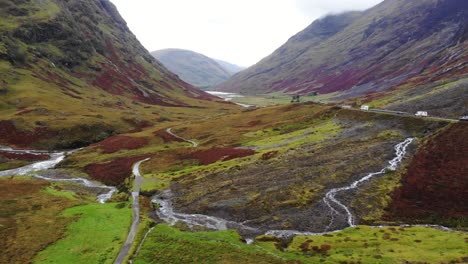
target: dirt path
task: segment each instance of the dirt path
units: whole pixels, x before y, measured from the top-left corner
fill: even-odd
[[[173,136],[182,140],[186,142],[191,143],[194,148],[197,147],[198,147],[198,143],[194,141],[186,139],[175,134],[171,131],[172,129],[173,128],[169,128],[165,130],[167,131],[166,132]]]
[[[141,187],[142,178],[139,170],[140,164],[150,159],[149,158],[138,162],[133,166],[133,173],[135,176],[135,181],[134,188],[132,192],[132,203],[133,219],[132,223],[127,239],[124,244],[117,258],[114,263],[119,264],[123,263],[124,260],[128,254],[135,238],[136,233],[140,218],[139,215],[140,214],[139,207],[139,194]]]

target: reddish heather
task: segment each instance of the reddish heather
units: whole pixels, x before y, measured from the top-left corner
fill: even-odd
[[[140,148],[148,144],[149,141],[148,138],[141,137],[117,136],[113,136],[93,145],[96,146],[102,149],[104,153],[113,153],[123,149],[131,150]]]
[[[255,154],[255,151],[250,149],[223,148],[214,148],[206,150],[202,150],[195,152],[183,157],[184,158],[192,159],[196,159],[200,161],[202,165],[207,165],[216,162],[220,160],[224,161],[248,156]]]
[[[49,155],[45,154],[40,154],[22,153],[18,153],[4,152],[0,151],[0,156],[9,159],[15,160],[32,161],[38,161],[47,160],[49,157]]]
[[[402,186],[394,191],[390,208],[390,214],[396,217],[411,218],[422,218],[434,216],[455,217],[468,217],[468,141],[466,137],[468,134],[468,123],[458,123],[453,125],[445,131],[429,140],[429,142],[419,150],[413,159],[407,171],[402,180]]]
[[[53,137],[57,132],[48,131],[47,128],[43,127],[36,128],[32,131],[28,131],[18,130],[15,126],[13,122],[9,120],[0,120],[0,144],[4,144],[11,145],[18,147],[28,147],[33,143],[41,139]]]
[[[181,142],[185,141],[172,135],[166,132],[166,130],[162,129],[160,130],[158,130],[153,133],[156,136],[161,138],[164,142],[165,143],[174,142]]]
[[[128,157],[115,159],[109,162],[103,163],[99,163],[91,164],[85,167],[85,171],[94,179],[102,182],[108,185],[112,185],[116,186],[124,182],[126,178],[130,177],[132,174],[132,168],[133,164],[139,161],[149,157],[151,155],[142,155],[144,156]]]

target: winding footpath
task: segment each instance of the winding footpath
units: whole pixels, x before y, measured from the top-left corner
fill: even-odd
[[[133,218],[132,223],[127,239],[124,244],[119,254],[114,263],[117,264],[122,264],[129,252],[135,238],[136,233],[140,218],[139,213],[140,215],[139,204],[139,193],[141,188],[142,178],[139,170],[140,164],[150,159],[148,158],[137,162],[134,164],[132,172],[135,175],[134,188],[132,192],[132,204]]]
[[[198,147],[198,143],[194,141],[187,139],[186,139],[175,134],[171,131],[172,129],[173,128],[169,128],[165,130],[167,131],[166,132],[171,135],[175,137],[191,144],[192,144],[193,149],[194,148]]]
[[[112,186],[108,186],[92,182],[90,180],[82,178],[64,178],[48,177],[40,175],[34,172],[38,171],[42,171],[54,168],[59,163],[68,155],[79,150],[79,149],[71,151],[63,152],[52,152],[32,150],[17,150],[9,148],[0,148],[1,151],[8,152],[16,153],[39,154],[45,154],[49,155],[50,159],[33,163],[19,168],[2,171],[0,171],[0,177],[4,177],[9,176],[13,177],[16,176],[28,175],[32,177],[40,179],[49,181],[64,182],[76,182],[81,184],[89,188],[97,188],[102,189],[107,191],[97,196],[97,201],[100,203],[104,203],[111,198],[113,194],[117,189]]]

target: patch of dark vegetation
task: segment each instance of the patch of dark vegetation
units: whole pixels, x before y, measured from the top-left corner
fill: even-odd
[[[106,139],[98,143],[93,145],[94,146],[99,148],[103,150],[103,152],[109,154],[109,153],[113,153],[123,149],[130,150],[137,149],[142,147],[148,144],[149,141],[148,138],[139,137],[121,136],[114,136]]]
[[[122,158],[118,158],[108,162],[102,163],[98,163],[90,164],[85,167],[85,171],[94,179],[104,183],[104,184],[109,185],[118,186],[124,184],[125,179],[129,178],[132,174],[132,168],[133,164],[137,162],[146,158],[150,157],[150,155],[142,155],[144,156],[126,157]]]
[[[73,127],[53,130],[45,126],[36,127],[31,130],[18,129],[14,121],[8,120],[0,120],[0,144],[8,145],[25,148],[30,147],[46,149],[73,149],[90,145],[91,144],[102,140],[108,137],[114,133],[113,128],[105,124],[79,125]]]
[[[468,157],[467,153],[468,145],[466,138],[468,131],[468,124],[460,122],[452,125],[438,134],[430,138],[427,143],[418,150],[402,179],[402,186],[395,190],[393,194],[387,217],[391,219],[400,219],[414,223],[439,223],[451,226],[468,227],[468,195],[466,191],[468,187],[468,166]]]
[[[47,160],[49,157],[49,155],[45,154],[22,153],[5,152],[1,151],[0,151],[0,157],[3,157],[9,159],[15,160],[32,161],[36,161]]]

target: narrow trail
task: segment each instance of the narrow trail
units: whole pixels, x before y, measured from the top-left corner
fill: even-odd
[[[198,146],[199,144],[197,142],[187,139],[184,138],[175,134],[171,131],[172,129],[173,128],[168,128],[167,130],[166,128],[166,132],[173,136],[186,142],[191,143],[193,148],[199,147]]]
[[[17,150],[9,148],[0,148],[1,151],[16,153],[39,154],[45,154],[49,155],[50,159],[33,163],[19,168],[2,171],[0,171],[0,177],[4,177],[9,176],[13,177],[16,176],[28,175],[35,178],[49,181],[62,182],[74,182],[79,183],[89,188],[99,188],[108,191],[98,195],[96,200],[100,203],[104,203],[111,198],[113,194],[117,189],[112,186],[108,186],[101,184],[95,183],[87,179],[81,178],[64,178],[48,177],[40,175],[33,172],[38,171],[42,171],[54,168],[59,163],[68,155],[69,155],[81,149],[64,152],[51,152],[35,150]]]
[[[135,177],[135,181],[134,188],[132,192],[132,204],[133,218],[132,223],[127,239],[124,244],[119,254],[114,263],[117,264],[121,264],[127,256],[133,243],[139,223],[140,218],[139,213],[140,215],[139,204],[139,195],[142,181],[142,177],[140,173],[139,168],[141,164],[150,159],[148,158],[137,162],[134,165],[132,170]]]

